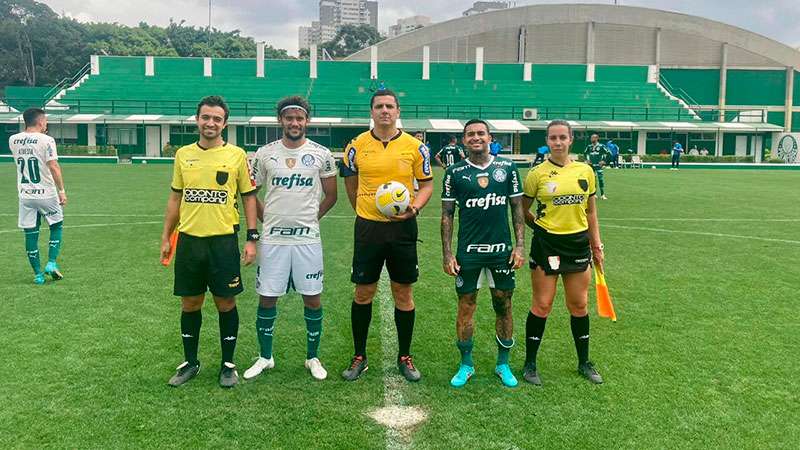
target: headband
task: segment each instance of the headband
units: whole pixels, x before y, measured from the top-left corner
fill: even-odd
[[[279,115],[281,114],[288,109],[299,109],[303,111],[307,116],[309,115],[308,111],[303,107],[299,105],[295,105],[291,104],[284,107],[279,111]]]

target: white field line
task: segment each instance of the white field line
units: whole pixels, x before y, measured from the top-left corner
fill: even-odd
[[[104,227],[117,226],[144,225],[163,224],[163,221],[149,221],[145,222],[134,222],[114,223],[94,224],[72,225],[65,225],[64,229],[83,228]],[[23,231],[18,228],[10,230],[0,230],[0,234],[11,233],[20,233]]]
[[[394,303],[388,278],[388,274],[384,269],[379,284],[377,299],[379,304],[381,319],[380,331],[382,352],[383,356],[381,361],[384,393],[384,401],[383,408],[404,406],[405,402],[402,391],[405,381],[397,370],[396,364],[397,344],[398,340],[394,320]],[[386,426],[386,449],[409,448],[410,440],[404,439],[401,431],[393,427]]]
[[[753,236],[718,233],[694,231],[678,230],[659,228],[641,227],[607,224],[606,224],[602,228],[614,228],[630,230],[648,231],[652,232],[695,235],[704,236],[718,237],[753,240],[772,242],[794,244],[800,244],[800,241],[796,240],[778,239]]]
[[[165,214],[119,214],[97,213],[71,213],[67,212],[65,215],[69,218],[70,217],[109,217],[113,218],[116,217],[138,217],[142,218],[153,217],[159,217],[163,218]],[[17,213],[0,213],[0,216],[17,216]]]
[[[776,219],[736,218],[676,218],[672,217],[668,218],[608,218],[600,217],[600,222],[611,221],[620,221],[624,222],[629,221],[659,222],[663,221],[678,222],[744,222],[742,223],[751,222],[800,222],[800,218]],[[349,219],[354,220],[356,216],[331,215],[327,215],[321,220],[330,219]],[[418,220],[440,220],[439,216],[426,215],[418,217]]]
[[[633,218],[614,218],[600,217],[601,223],[607,221],[635,222],[633,221],[644,222],[652,221],[661,222],[741,222],[745,223],[750,222],[770,222],[783,223],[800,222],[800,218],[740,218],[677,218],[673,217],[665,218],[654,217],[650,218],[639,217]],[[123,217],[141,218],[156,217],[163,218],[164,214],[119,214],[97,213],[68,213],[66,217],[110,217],[108,218]],[[322,219],[355,219],[355,215],[327,215]],[[440,220],[440,216],[432,216],[426,215],[418,218],[421,219]],[[0,213],[0,217],[16,217],[18,213]]]

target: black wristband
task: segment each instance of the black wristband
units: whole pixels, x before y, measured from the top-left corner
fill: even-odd
[[[257,241],[260,239],[260,235],[257,229],[248,229],[247,232],[247,241]]]

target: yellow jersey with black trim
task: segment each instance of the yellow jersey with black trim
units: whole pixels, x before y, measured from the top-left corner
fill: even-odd
[[[581,162],[571,162],[564,166],[559,166],[548,159],[529,171],[523,184],[524,196],[536,200],[535,223],[543,228],[548,232],[554,234],[569,234],[581,232],[588,229],[587,211],[589,198],[596,194],[595,176],[591,166]]]
[[[400,131],[387,142],[380,141],[371,130],[359,135],[348,144],[340,170],[342,177],[358,176],[358,185],[356,205],[356,212],[358,216],[368,220],[388,222],[388,218],[379,211],[375,203],[375,192],[380,185],[389,181],[396,181],[404,184],[410,193],[414,192],[413,180],[423,181],[432,180],[430,153],[426,145],[407,133]]]
[[[233,234],[240,221],[236,197],[237,193],[243,195],[255,192],[255,184],[251,179],[246,154],[242,148],[226,143],[217,147],[204,149],[195,143],[179,148],[176,153],[171,186],[173,190],[182,194],[178,231],[197,237],[203,237]]]

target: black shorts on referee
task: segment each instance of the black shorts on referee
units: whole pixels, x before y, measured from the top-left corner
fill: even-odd
[[[186,234],[180,233],[178,239],[175,257],[175,263],[174,296],[193,296],[205,294],[207,289],[214,295],[220,297],[233,297],[243,291],[240,269],[240,256],[237,233],[232,234],[206,237],[197,237]]]
[[[531,246],[529,267],[533,269],[540,266],[547,275],[554,275],[568,273],[585,272],[591,261],[591,252],[589,242],[588,230],[570,234],[556,234],[550,233],[538,225],[534,224],[534,231]]]
[[[417,244],[418,230],[416,218],[412,218],[401,222],[381,222],[368,220],[357,216],[354,228],[354,251],[353,255],[351,281],[357,284],[370,284],[375,283],[379,280],[382,269],[385,263],[390,279],[395,282],[402,284],[410,284],[416,282],[418,278]]]

